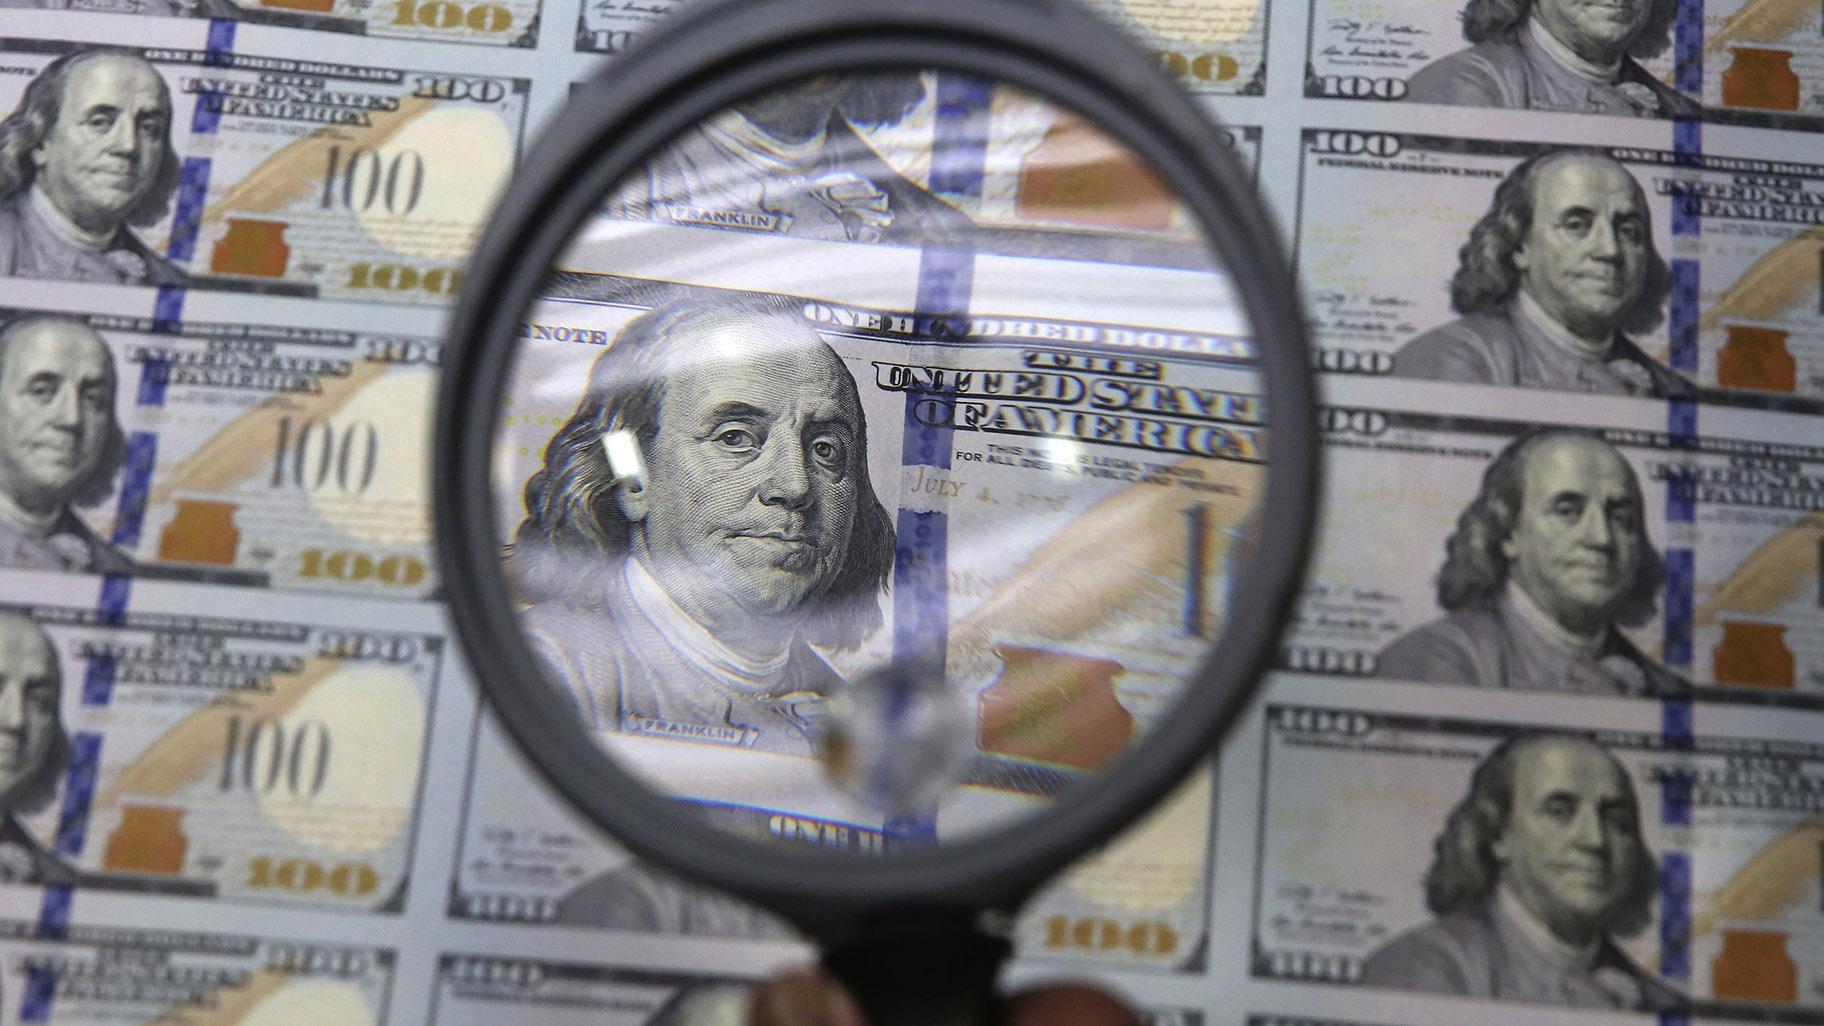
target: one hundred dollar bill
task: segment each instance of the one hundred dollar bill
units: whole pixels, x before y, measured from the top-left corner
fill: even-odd
[[[10,112],[8,145],[51,154],[28,173],[12,177],[0,203],[0,275],[226,289],[395,303],[444,304],[454,293],[471,243],[518,157],[529,83],[522,79],[428,69],[356,66],[287,55],[155,47],[99,48],[76,41],[11,38],[0,44],[0,111]],[[120,142],[98,156],[51,128],[46,113],[66,93],[91,102],[91,117],[108,117]]]
[[[1616,147],[1577,149],[1540,143],[1325,129],[1304,132],[1298,255],[1306,280],[1320,367],[1335,371],[1534,388],[1677,397],[1745,403],[1797,398],[1814,411],[1824,396],[1824,315],[1820,315],[1820,253],[1824,251],[1824,164]],[[1544,229],[1595,208],[1604,189],[1617,196],[1590,232]],[[1536,234],[1523,239],[1505,226],[1521,215],[1513,201],[1530,193]],[[1522,242],[1550,259],[1512,262]]]
[[[1815,902],[1824,760],[1817,724],[1772,726],[1741,715],[1707,733],[1706,720],[1647,711],[1632,728],[1569,716],[1560,722],[1500,723],[1453,717],[1272,704],[1267,710],[1252,973],[1258,977],[1449,994],[1471,999],[1810,1022],[1824,1003],[1824,921]]]
[[[1338,407],[1323,411],[1328,489],[1317,549],[1282,657],[1289,669],[1466,685],[1644,696],[1698,695],[1735,701],[1817,703],[1824,695],[1824,617],[1819,590],[1824,498],[1819,476],[1824,449],[1755,439],[1803,439],[1814,433],[1809,417],[1708,409],[1684,431],[1659,408],[1628,409],[1603,413],[1591,406],[1585,425],[1556,425],[1481,416]]]
[[[769,913],[723,893],[703,888],[633,858],[543,785],[490,715],[478,716],[466,787],[464,815],[448,914],[457,919],[739,939],[794,940],[792,927]],[[1139,823],[1097,852],[1078,861],[1028,902],[1013,928],[1017,956],[1037,963],[1200,971],[1207,933],[1209,860],[1214,799],[1210,773],[1193,778]],[[794,827],[782,817],[776,826],[783,834]]]
[[[1364,8],[1339,0],[1312,0],[1305,95],[1313,97],[1415,102],[1631,116],[1671,117],[1697,111],[1697,102],[1671,88],[1673,54],[1667,25],[1642,25],[1630,47],[1627,32],[1618,30],[1599,46],[1616,49],[1615,69],[1604,76],[1588,74],[1580,81],[1544,37],[1557,41],[1542,28],[1532,29],[1525,15],[1531,8],[1503,8],[1474,0],[1439,3],[1405,0]],[[1671,11],[1672,5],[1658,0],[1628,0],[1626,11],[1659,14]],[[1475,18],[1465,21],[1465,7],[1474,8]]]
[[[812,755],[813,717],[832,681],[936,650],[945,658],[944,722],[958,721],[942,742],[969,763],[946,829],[964,830],[1049,800],[1167,717],[1185,677],[1223,627],[1234,567],[1246,554],[1266,458],[1265,424],[1244,316],[1223,302],[1215,277],[1166,268],[980,258],[970,315],[952,322],[925,313],[569,271],[528,317],[496,438],[493,500],[509,578],[529,607],[524,623],[584,720],[670,780],[679,792],[757,817],[744,826],[763,831],[766,802],[791,793],[809,820],[854,826],[828,834],[864,846],[881,844],[881,817],[850,800],[823,806],[831,785]],[[754,709],[703,715],[669,703],[715,685],[674,669],[652,703],[593,697],[622,679],[597,660],[600,622],[640,624],[627,589],[690,587],[641,579],[612,539],[628,529],[603,522],[578,539],[548,517],[582,498],[572,490],[635,466],[589,423],[623,332],[636,346],[681,344],[709,329],[721,308],[823,345],[817,368],[793,368],[790,388],[854,390],[839,431],[852,442],[817,453],[853,463],[853,488],[869,487],[879,505],[832,504],[830,517],[854,517],[846,560],[887,562],[886,526],[899,534],[893,598],[857,594],[854,643],[796,663],[781,680],[808,696],[797,720]],[[802,247],[841,261],[842,280],[860,288],[911,289],[918,275],[918,251],[799,241],[766,268],[790,278],[818,266]],[[616,238],[594,237],[576,260],[643,264],[647,236],[669,230],[604,221]],[[778,386],[733,368],[712,392],[747,410]],[[706,520],[745,516],[721,509],[749,485],[729,477],[689,503]],[[718,240],[732,261],[773,252],[774,240]],[[689,553],[693,565],[731,587],[712,553]],[[618,459],[623,470],[577,473],[576,461]],[[588,517],[612,519],[619,508],[594,499]],[[1111,319],[1093,323],[1060,319],[1093,308]],[[656,324],[674,336],[656,344],[645,337]],[[671,502],[657,476],[649,483],[657,502]]]
[[[526,1026],[744,1026],[754,980],[740,977],[658,971],[527,958],[508,958],[475,954],[445,954],[439,957],[431,1010],[432,1021],[453,1026],[486,1026],[507,1017]]]
[[[349,911],[388,911],[400,909],[406,887],[427,726],[443,655],[440,636],[373,628],[352,612],[344,625],[233,614],[234,595],[191,586],[13,573],[0,593],[0,632],[8,701],[28,702],[27,726],[7,741],[9,787],[0,851],[8,881],[47,887],[134,891]]]
[[[1366,7],[1343,0],[1312,0],[1305,93],[1312,97],[1559,112],[1576,115],[1697,119],[1808,131],[1824,128],[1824,47],[1817,32],[1817,12],[1804,0],[1732,0],[1708,4],[1693,18],[1670,0],[1625,0],[1588,19],[1554,11],[1541,18],[1532,7],[1465,0],[1442,3],[1402,0]]]
[[[113,390],[83,431],[96,445],[78,445],[41,512],[56,521],[41,531],[12,513],[25,497],[12,477],[0,485],[0,566],[190,579],[252,586],[422,597],[437,586],[429,547],[428,456],[438,340],[319,326],[184,321],[0,307],[0,330],[45,350],[41,363],[50,370],[88,366],[112,372]],[[28,451],[36,438],[32,424],[10,416],[0,432],[0,452]],[[18,282],[0,282],[0,296],[28,298]]]
[[[1160,62],[1164,70],[1186,88],[1198,94],[1259,94],[1264,91],[1265,53],[1268,13],[1266,5],[1255,0],[1088,0],[1084,6],[1107,19]],[[688,2],[684,0],[584,0],[579,13],[576,49],[618,55],[649,30]]]
[[[528,47],[535,46],[540,0],[428,0],[401,0],[380,4],[351,0],[67,0],[62,9],[155,17],[197,18],[391,38],[503,46]]]
[[[827,89],[784,91],[766,101],[718,112],[659,152],[614,190],[604,209],[613,217],[787,239],[811,239],[1165,266],[1205,266],[1209,244],[1180,199],[1132,150],[1081,116],[1022,88],[954,72],[851,72]],[[1248,173],[1257,165],[1259,129],[1243,126],[1223,130],[1224,140]]]
[[[439,958],[432,1010],[434,1021],[459,1026],[488,1026],[506,1015],[527,1026],[581,1026],[600,1023],[609,1026],[745,1026],[755,980],[740,977],[646,970],[605,965],[468,954],[445,954]],[[1203,1026],[1202,1010],[1163,1006],[1135,1009],[1143,1026]]]
[[[59,936],[47,935],[38,923],[0,919],[0,994],[9,1022],[81,1026],[159,1024],[175,1026],[253,1026],[260,1023],[335,1023],[350,1026],[384,1026],[396,955],[388,949],[297,940],[191,932],[179,927],[154,929],[75,925]]]

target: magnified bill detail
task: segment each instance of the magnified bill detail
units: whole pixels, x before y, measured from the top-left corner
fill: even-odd
[[[502,567],[548,681],[541,698],[571,710],[616,761],[732,832],[876,855],[970,836],[1040,810],[1148,741],[1222,633],[1257,528],[1269,454],[1267,413],[1248,320],[1214,252],[1182,205],[1136,155],[1082,117],[1015,86],[944,72],[827,75],[737,104],[686,133],[613,190],[574,235],[523,322],[503,408],[497,413],[494,482]]]

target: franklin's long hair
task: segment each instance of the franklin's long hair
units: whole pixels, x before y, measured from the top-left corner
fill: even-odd
[[[1464,245],[1459,250],[1459,266],[1450,283],[1451,305],[1459,314],[1468,315],[1505,306],[1520,286],[1521,274],[1511,258],[1524,241],[1533,221],[1533,183],[1539,174],[1554,163],[1567,159],[1588,159],[1621,166],[1601,151],[1579,148],[1558,148],[1534,155],[1519,163],[1497,187],[1490,209],[1477,221]],[[1648,224],[1648,265],[1645,283],[1633,306],[1622,312],[1620,330],[1634,334],[1652,331],[1663,321],[1663,308],[1672,286],[1671,269],[1653,244]]]
[[[857,126],[866,128],[889,127],[900,122],[926,98],[926,89],[921,76],[915,72],[880,71],[855,74],[856,84],[836,107],[841,115]]]
[[[1533,9],[1534,0],[1468,0],[1462,15],[1462,30],[1464,38],[1473,44],[1510,37],[1523,28]],[[1677,0],[1647,0],[1653,6],[1646,20],[1626,48],[1627,54],[1637,59],[1649,59],[1662,53],[1671,45],[1673,28],[1677,11]]]
[[[1446,611],[1467,607],[1489,600],[1505,585],[1510,565],[1500,546],[1511,536],[1522,507],[1525,461],[1539,445],[1562,439],[1585,439],[1608,445],[1589,432],[1563,428],[1543,428],[1526,433],[1502,450],[1485,471],[1478,494],[1458,517],[1457,526],[1446,543],[1447,559],[1437,578],[1437,600]],[[1664,562],[1642,525],[1638,527],[1642,549],[1641,564],[1614,621],[1625,626],[1638,626],[1653,617],[1666,572]]]
[[[603,450],[603,438],[614,432],[631,432],[647,453],[658,429],[672,353],[728,325],[765,319],[780,322],[811,345],[825,345],[788,303],[769,299],[682,300],[643,314],[624,326],[592,367],[587,388],[574,413],[547,444],[542,468],[530,478],[523,492],[525,515],[516,532],[509,565],[519,597],[528,601],[556,601],[585,606],[600,605],[607,574],[619,573],[630,547],[632,528],[617,499],[618,482]],[[853,648],[883,623],[877,600],[890,581],[895,553],[893,522],[875,493],[868,472],[865,416],[859,416],[851,470],[859,483],[856,513],[843,563],[828,583],[808,600],[804,638],[834,649]],[[856,384],[845,368],[840,383],[859,415],[862,409]]]
[[[1570,733],[1526,732],[1509,738],[1493,749],[1475,769],[1467,795],[1450,811],[1444,829],[1434,841],[1434,859],[1424,876],[1427,907],[1440,917],[1491,893],[1497,882],[1500,867],[1492,848],[1507,828],[1515,797],[1515,769],[1518,758],[1529,746],[1556,741],[1590,745],[1591,739]],[[1638,799],[1626,771],[1621,772],[1633,810],[1633,838],[1639,850],[1634,876],[1607,932],[1624,938],[1640,932],[1650,921],[1652,902],[1658,882],[1658,864],[1640,832]]]
[[[115,476],[123,466],[126,453],[126,439],[114,408],[119,392],[119,376],[114,364],[112,351],[103,343],[103,352],[107,354],[110,370],[115,371],[106,436],[94,466],[75,483],[69,501],[72,507],[87,508],[98,505],[112,493]],[[93,330],[79,320],[53,315],[28,315],[0,325],[0,367],[4,366],[6,352],[16,337],[28,328],[49,324],[69,325],[86,334],[94,334]]]
[[[43,809],[54,796],[70,762],[72,748],[60,713],[53,718],[52,735],[44,757],[28,779],[15,792],[9,807],[0,810],[0,815],[30,813]],[[0,617],[20,623],[39,635],[51,653],[49,666],[60,697],[62,686],[61,668],[55,646],[36,623],[21,613],[10,611],[0,611]]]
[[[65,84],[73,71],[83,63],[106,56],[151,66],[133,52],[106,48],[88,48],[64,55],[49,63],[25,88],[19,107],[0,122],[0,199],[26,191],[34,181],[37,169],[30,156],[45,142],[60,113]],[[166,213],[181,179],[181,164],[172,146],[170,119],[166,121],[161,158],[146,191],[125,213],[125,224],[142,227],[157,223]]]

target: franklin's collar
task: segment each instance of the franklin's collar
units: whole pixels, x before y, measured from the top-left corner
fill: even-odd
[[[1614,83],[1621,70],[1623,61],[1620,57],[1606,65],[1596,65],[1582,58],[1556,37],[1535,17],[1528,17],[1527,30],[1531,38],[1544,53],[1567,70],[1588,79],[1605,83]]]
[[[1549,962],[1562,969],[1572,969],[1587,972],[1594,968],[1601,952],[1603,938],[1599,936],[1586,944],[1579,946],[1570,944],[1561,939],[1533,914],[1505,884],[1496,886],[1495,915],[1519,934]]]
[[[1609,638],[1608,627],[1599,628],[1593,636],[1580,635],[1566,628],[1538,605],[1510,575],[1504,589],[1503,598],[1526,624],[1553,646],[1567,652],[1588,658],[1596,658],[1601,654]]]
[[[50,535],[63,516],[64,510],[60,508],[46,515],[35,514],[23,508],[8,494],[0,489],[0,518],[10,524],[20,533],[35,538],[44,538]]]
[[[1614,335],[1600,344],[1593,344],[1575,333],[1554,317],[1523,288],[1516,289],[1516,298],[1519,315],[1551,342],[1587,358],[1605,361],[1611,358],[1615,350],[1615,339]]]
[[[92,233],[83,229],[66,216],[38,183],[34,182],[28,191],[28,201],[34,215],[71,245],[77,248],[102,254],[112,247],[119,233],[118,228],[104,233]]]
[[[754,656],[735,650],[724,644],[685,610],[677,604],[645,567],[637,554],[625,559],[623,576],[628,597],[681,657],[713,677],[724,680],[742,692],[753,694],[773,694],[783,679],[791,651],[792,632],[784,630],[779,632],[780,645],[777,651]]]

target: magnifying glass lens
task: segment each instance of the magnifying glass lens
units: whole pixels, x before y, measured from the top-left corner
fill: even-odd
[[[575,227],[521,328],[496,425],[492,478],[503,574],[544,679],[522,683],[517,699],[565,708],[619,766],[732,833],[872,857],[964,839],[1038,813],[1149,744],[1225,630],[1236,580],[1253,547],[1267,481],[1268,409],[1248,315],[1203,227],[1159,174],[1108,130],[1020,86],[936,69],[832,73],[774,88],[713,114],[657,150]]]

